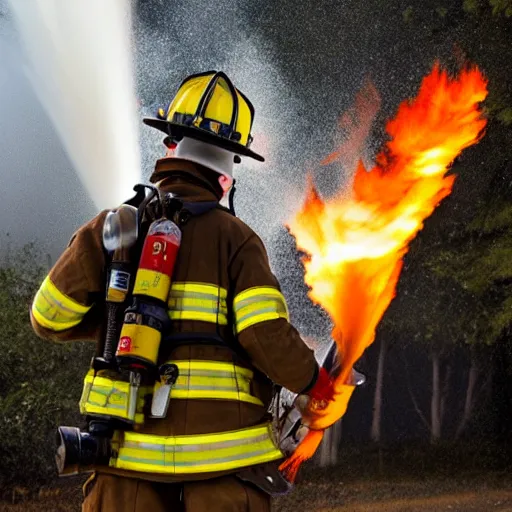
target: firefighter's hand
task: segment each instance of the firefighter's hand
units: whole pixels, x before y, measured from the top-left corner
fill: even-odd
[[[320,367],[319,374],[317,379],[313,387],[307,394],[313,401],[326,403],[334,400],[335,390],[333,381],[324,367]]]

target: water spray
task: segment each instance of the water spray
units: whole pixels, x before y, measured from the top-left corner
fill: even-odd
[[[82,182],[98,209],[113,208],[132,195],[132,188],[141,178],[137,123],[138,119],[131,48],[131,9],[129,0],[78,0],[62,2],[54,0],[8,0],[27,56],[27,72],[35,92],[53,123]]]

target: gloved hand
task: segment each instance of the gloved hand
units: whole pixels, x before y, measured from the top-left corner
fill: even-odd
[[[320,366],[318,377],[314,385],[306,394],[313,400],[321,402],[328,402],[334,400],[334,396],[335,392],[333,382],[326,369]]]

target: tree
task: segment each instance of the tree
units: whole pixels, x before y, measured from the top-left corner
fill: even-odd
[[[424,273],[424,285],[418,286],[408,294],[408,298],[413,302],[414,308],[410,315],[404,315],[400,324],[404,335],[409,334],[411,342],[417,345],[427,352],[431,365],[430,415],[425,414],[417,400],[416,395],[410,380],[411,376],[406,372],[410,396],[416,411],[429,431],[431,443],[436,443],[441,439],[448,392],[451,368],[448,359],[458,339],[457,325],[453,322],[452,313],[453,309],[447,306],[449,301],[455,302],[450,294],[444,292],[442,284],[431,275]]]
[[[375,388],[373,404],[373,410],[371,430],[370,438],[375,443],[381,443],[382,400],[383,394],[384,369],[385,365],[385,359],[387,347],[386,339],[383,337],[378,338],[379,348],[379,352],[375,382]]]
[[[512,323],[512,203],[505,199],[497,202],[484,203],[475,219],[462,234],[455,247],[441,251],[430,262],[431,267],[437,274],[455,282],[471,300],[472,304],[469,315],[465,317],[464,342],[471,346],[471,362],[468,375],[464,412],[456,434],[460,436],[471,419],[475,401],[475,389],[481,369],[482,359],[482,347],[494,345],[509,331]]]
[[[318,460],[321,467],[335,466],[339,462],[338,459],[339,450],[342,436],[342,418],[325,431],[320,448]]]
[[[444,229],[437,224],[440,218],[444,218],[444,207],[429,220],[424,230],[412,244],[404,262],[404,270],[397,288],[397,295],[387,312],[379,330],[379,340],[391,340],[403,348],[396,352],[401,360],[399,367],[402,374],[404,388],[409,395],[414,408],[429,434],[432,443],[437,443],[446,431],[444,427],[446,413],[454,408],[448,406],[453,394],[453,368],[462,364],[454,356],[459,346],[463,345],[467,321],[464,313],[469,310],[469,305],[464,293],[456,289],[446,277],[437,275],[428,266],[429,256],[443,247]],[[409,359],[414,354],[413,361],[427,357],[430,365],[430,375],[424,372],[411,372]],[[372,437],[375,441],[380,434],[380,408],[375,406],[372,427]],[[379,394],[379,371],[377,371],[374,405],[378,404]],[[377,369],[383,366],[383,355],[381,351],[378,358]],[[426,399],[428,395],[428,412]],[[424,390],[428,386],[428,394]]]
[[[0,458],[1,462],[0,487],[9,483],[44,482],[54,475],[55,430],[58,425],[68,423],[72,425],[80,421],[78,410],[78,401],[81,393],[82,381],[92,354],[92,345],[87,343],[65,344],[54,344],[41,340],[33,333],[29,318],[29,306],[47,270],[40,262],[42,258],[34,246],[29,245],[11,256],[9,261],[0,268],[0,374]]]

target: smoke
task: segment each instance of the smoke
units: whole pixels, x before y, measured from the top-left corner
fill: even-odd
[[[27,72],[37,96],[51,119],[83,183],[98,209],[114,207],[130,195],[134,183],[140,181],[140,160],[137,136],[137,111],[130,45],[131,18],[128,0],[75,0],[71,2],[59,2],[47,0],[8,0],[27,56]]]

